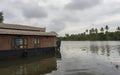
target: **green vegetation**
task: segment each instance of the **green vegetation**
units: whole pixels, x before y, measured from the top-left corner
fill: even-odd
[[[68,35],[70,34],[65,34],[65,36],[60,38],[63,40],[66,41],[87,41],[85,40],[94,41],[102,41],[111,40],[112,42],[112,40],[116,41],[120,40],[120,27],[117,27],[115,32],[109,32],[109,28],[107,24],[104,28],[102,27],[101,26],[100,31],[98,34],[98,29],[97,28],[93,28],[89,30],[87,29],[84,33],[78,34],[74,34]]]
[[[3,14],[4,13],[0,12],[0,23],[3,23],[4,18],[3,20]]]

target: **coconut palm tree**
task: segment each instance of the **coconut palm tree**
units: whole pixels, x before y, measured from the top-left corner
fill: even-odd
[[[109,28],[107,24],[105,27],[106,33],[105,31],[106,36],[106,40],[110,39],[109,38],[108,32]]]
[[[120,27],[117,27],[117,31],[120,32]]]
[[[108,33],[109,28],[107,24],[105,27],[106,33]]]
[[[92,34],[92,30],[89,30],[89,34]]]
[[[91,30],[93,34],[95,31],[95,29],[93,28]]]
[[[105,26],[106,31],[110,30],[109,29],[108,25]]]
[[[86,29],[86,33],[88,33],[88,29]]]
[[[96,27],[95,32],[97,35],[98,33],[98,29]]]
[[[101,33],[104,33],[104,28],[103,27],[100,29]]]

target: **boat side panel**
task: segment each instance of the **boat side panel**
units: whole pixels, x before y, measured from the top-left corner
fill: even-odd
[[[25,49],[17,50],[4,50],[0,51],[0,59],[11,58],[22,57],[26,56],[24,57],[29,56],[43,56],[49,54],[53,54],[54,56],[55,52],[55,48],[53,47],[48,47],[44,48],[35,48],[24,50]]]
[[[0,51],[3,50],[7,50],[11,49],[11,36],[1,35],[0,36]]]

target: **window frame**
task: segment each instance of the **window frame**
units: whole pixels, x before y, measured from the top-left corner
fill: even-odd
[[[36,36],[35,38],[34,36],[34,46],[35,48],[39,48],[40,46],[40,37]]]
[[[17,38],[12,38],[11,41],[11,48],[15,50],[18,49],[24,49],[28,48],[28,39],[27,38],[19,37],[15,37]],[[18,45],[18,47],[16,41],[17,39],[21,39],[23,43]],[[23,48],[20,48],[20,46],[23,46]],[[26,39],[26,43],[25,45],[25,41]]]

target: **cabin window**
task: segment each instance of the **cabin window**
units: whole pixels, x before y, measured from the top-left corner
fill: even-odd
[[[40,43],[40,40],[37,36],[34,41],[35,47],[39,47]]]
[[[16,47],[19,48],[23,48],[23,39],[16,39]]]
[[[22,39],[24,38],[20,39],[19,38],[15,39],[12,39],[12,48],[16,49],[23,48],[27,48],[27,39]]]
[[[36,37],[34,43],[37,44],[37,39]]]
[[[39,44],[40,42],[39,38],[35,38],[34,44]]]
[[[27,45],[27,39],[24,39],[24,44]]]

